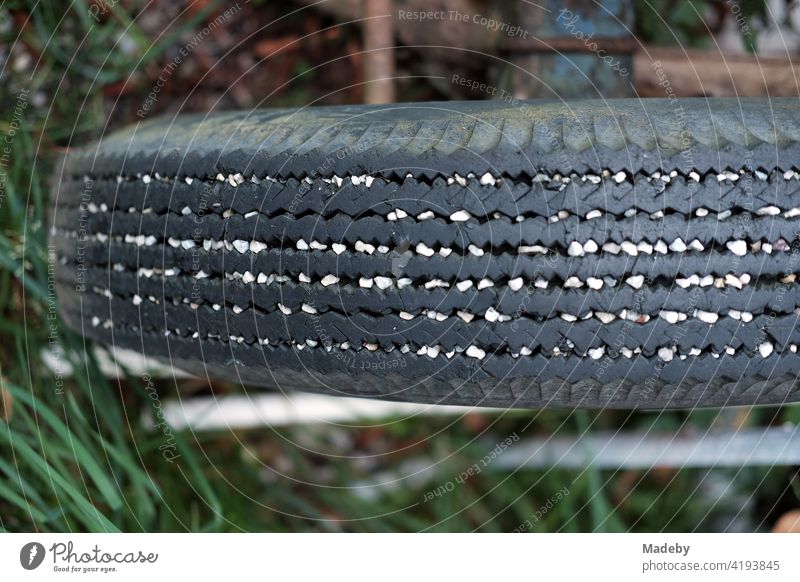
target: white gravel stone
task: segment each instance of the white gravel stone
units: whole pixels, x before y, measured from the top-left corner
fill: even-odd
[[[595,209],[596,210],[592,210],[586,214],[586,219],[589,220],[599,218],[603,216],[603,212],[601,210]]]
[[[471,218],[471,214],[465,210],[460,210],[455,212],[450,215],[450,220],[454,222],[463,222],[467,221]]]
[[[382,276],[376,276],[374,279],[375,285],[380,289],[385,290],[393,285],[393,281],[391,278]]]
[[[416,216],[417,220],[422,221],[426,220],[433,219],[435,215],[432,211],[428,210],[423,212]],[[399,218],[399,214],[398,212],[398,216]]]
[[[734,287],[738,289],[742,289],[742,283],[740,279],[734,275],[730,274],[726,274],[724,279],[726,285]]]
[[[564,288],[579,288],[583,286],[583,282],[577,277],[573,276],[567,279],[564,283]]]
[[[473,286],[473,282],[470,280],[464,280],[457,283],[456,282],[456,287],[459,291],[464,292],[471,288]]]
[[[340,279],[334,275],[330,274],[327,275],[321,279],[321,284],[326,287],[334,284],[338,283]]]
[[[522,288],[524,283],[522,278],[521,277],[517,277],[508,281],[508,285],[511,290],[514,291],[518,291]]]
[[[332,250],[338,255],[345,251],[347,247],[343,244],[337,243],[333,243],[332,246]]]
[[[672,348],[663,347],[658,350],[658,356],[662,361],[667,362],[671,362],[674,356],[674,352]]]
[[[747,245],[746,241],[742,240],[738,240],[736,241],[730,241],[726,243],[726,247],[734,254],[738,256],[744,256],[747,252]]]
[[[484,278],[479,281],[477,286],[478,290],[483,290],[481,289],[492,287],[494,286],[494,282],[490,279],[486,278]]]
[[[456,312],[459,318],[468,323],[472,321],[474,319],[475,315],[469,312],[468,312],[460,310]]]
[[[367,288],[368,289],[373,287],[374,282],[372,278],[361,277],[360,279],[359,277],[359,286],[363,288]]]
[[[671,324],[675,324],[679,321],[678,312],[674,311],[666,310],[661,310],[659,313],[659,317],[665,320]]]
[[[309,250],[309,246],[304,239],[301,239],[297,241],[296,246],[297,249],[302,251]]]
[[[249,244],[249,248],[250,252],[254,253],[258,253],[263,251],[268,248],[266,244],[260,241],[251,240]]]
[[[771,205],[760,208],[755,213],[760,216],[774,216],[780,214],[781,210],[775,206]]]
[[[584,249],[582,244],[576,241],[572,241],[568,247],[568,255],[573,257],[584,256]]]
[[[594,290],[598,290],[602,288],[604,284],[603,280],[595,277],[589,277],[586,282],[589,288]]]
[[[602,322],[602,323],[607,324],[615,320],[617,318],[614,314],[607,312],[594,312],[594,316]]]
[[[416,247],[416,252],[421,255],[428,257],[432,257],[436,252],[425,244],[426,243],[419,242]]]
[[[635,275],[637,276],[632,276],[626,279],[626,283],[635,289],[640,289],[644,282],[644,275]]]
[[[469,252],[473,255],[479,257],[484,255],[485,253],[483,250],[473,244],[470,244],[468,248]]]
[[[523,254],[545,254],[549,251],[546,248],[539,245],[523,245],[517,248],[518,253]]]
[[[300,282],[303,283],[311,283],[311,278],[307,275],[304,273],[300,273],[298,277]]]
[[[597,252],[599,250],[599,246],[594,240],[590,239],[583,246],[584,252],[592,254]]]
[[[467,349],[465,353],[467,357],[478,359],[483,359],[486,355],[485,351],[475,346],[470,345]]]
[[[588,350],[588,354],[591,359],[596,360],[602,358],[605,353],[605,349],[602,345],[601,347],[593,348]]]
[[[373,254],[375,250],[374,245],[359,240],[355,243],[354,247],[357,252],[363,252],[369,254]]]
[[[668,248],[674,252],[684,252],[687,248],[685,244],[680,237],[672,241]]]
[[[479,181],[481,185],[492,185],[492,186],[496,185],[496,181],[497,181],[491,174],[487,172],[482,176],[481,177]]]
[[[612,253],[610,254],[616,255],[620,253],[621,247],[617,244],[613,242],[607,242],[603,244],[602,249],[605,252]]]
[[[625,241],[621,242],[620,246],[623,252],[627,253],[629,255],[634,256],[638,256],[638,250],[637,245],[630,241]]]
[[[623,182],[627,179],[627,175],[624,171],[620,171],[615,174],[614,173],[613,180],[618,184],[619,184]]]
[[[716,323],[720,316],[716,313],[707,311],[699,310],[695,310],[694,316],[704,322],[710,324]]]
[[[764,342],[759,345],[758,349],[760,354],[764,358],[766,358],[773,353],[774,349],[772,343],[768,342]]]
[[[404,320],[411,320],[415,318],[415,316],[408,312],[402,311],[399,313],[399,317]]]
[[[487,321],[491,322],[495,322],[499,319],[499,314],[493,307],[489,307],[486,311],[484,315],[484,317]]]

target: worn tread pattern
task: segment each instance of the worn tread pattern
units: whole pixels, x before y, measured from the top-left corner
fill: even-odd
[[[283,110],[154,121],[120,132],[67,156],[57,186],[53,236],[58,260],[57,287],[64,320],[87,336],[163,358],[186,370],[254,384],[404,400],[475,405],[652,408],[769,403],[800,399],[797,319],[800,306],[798,239],[800,219],[781,213],[800,207],[800,106],[793,100],[686,100],[682,126],[670,101],[620,101],[601,103],[454,103]],[[703,244],[703,250],[631,255],[601,252],[569,257],[569,243],[678,240]],[[676,287],[676,277],[751,275],[743,287]],[[203,249],[201,241],[260,241],[268,246],[258,253]],[[360,287],[359,277],[408,277],[414,284],[386,289]],[[771,243],[775,249],[736,255],[725,248],[728,241]],[[309,278],[265,285],[240,280],[245,272]],[[569,277],[615,279],[599,289],[563,287]],[[626,310],[651,318],[602,322],[591,313]],[[299,241],[348,245],[345,251],[297,249]],[[457,290],[452,285],[464,279],[493,281],[491,288]],[[454,250],[449,256],[415,254],[416,244]],[[415,354],[427,345],[454,351],[447,357]],[[657,315],[664,309],[689,315],[673,325]],[[353,252],[354,244],[388,246],[388,252]],[[548,255],[519,253],[518,246],[547,246]],[[490,321],[482,316],[488,309],[512,316],[510,321]],[[370,186],[330,177],[375,176]],[[169,239],[197,241],[197,248],[173,248]],[[122,241],[130,235],[153,237],[146,246]],[[720,316],[712,324],[694,316],[697,309]],[[450,288],[423,288],[432,278],[449,283]],[[637,274],[646,277],[640,289],[624,281]],[[399,221],[386,218],[399,208],[412,216]],[[341,282],[323,287],[319,279],[333,273]],[[448,219],[457,210],[471,213],[465,222]],[[758,215],[767,205],[779,208],[781,215]],[[510,279],[525,278],[523,289],[511,290]],[[489,172],[497,183],[482,185],[477,178]],[[588,350],[607,348],[604,357],[587,357]],[[746,322],[729,315],[731,310],[752,315]],[[697,208],[730,216],[696,216]],[[469,322],[456,315],[461,309],[477,316]],[[535,278],[549,281],[547,289],[532,287]],[[589,221],[585,214],[600,209],[605,215]],[[430,210],[435,217],[418,221],[414,216]],[[637,351],[633,358],[619,355],[621,348]],[[536,176],[572,176],[569,182]],[[618,171],[627,172],[623,181],[609,179]],[[673,174],[667,182],[653,173]],[[736,180],[717,175],[733,171]]]

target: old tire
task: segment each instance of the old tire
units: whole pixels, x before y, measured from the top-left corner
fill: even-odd
[[[540,102],[468,102],[308,108],[165,118],[123,130],[67,157],[56,182],[53,232],[58,258],[57,283],[61,314],[71,327],[96,340],[142,351],[191,372],[256,385],[412,401],[509,407],[588,407],[655,408],[779,403],[798,399],[798,282],[797,230],[800,219],[800,105],[797,100],[755,100]]]

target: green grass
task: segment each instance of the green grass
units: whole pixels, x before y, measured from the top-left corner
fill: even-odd
[[[102,25],[89,18],[86,3],[76,2],[69,7],[13,1],[0,9],[2,46],[14,56],[23,48],[33,56],[29,67],[16,71],[6,68],[0,88],[0,132],[10,136],[15,105],[23,88],[30,93],[21,123],[11,141],[0,210],[0,387],[3,405],[0,423],[0,530],[9,531],[509,531],[528,521],[530,531],[641,531],[711,529],[736,511],[701,493],[710,475],[730,481],[739,495],[755,500],[749,521],[764,528],[774,516],[776,503],[797,506],[797,486],[789,469],[729,471],[632,471],[486,470],[427,502],[425,494],[452,481],[484,456],[484,444],[492,445],[515,433],[521,437],[578,434],[589,430],[644,429],[673,430],[690,425],[702,430],[717,419],[717,412],[655,414],[518,412],[502,415],[474,414],[464,419],[431,418],[403,419],[368,428],[298,426],[285,429],[174,435],[180,459],[167,463],[160,451],[165,435],[149,430],[142,420],[143,411],[153,412],[141,378],[105,379],[85,341],[60,323],[52,286],[46,231],[50,195],[48,179],[65,147],[93,139],[111,114],[113,125],[133,121],[112,108],[115,93],[107,91],[135,74],[151,83],[143,72],[186,34],[201,28],[206,12],[179,22],[155,43],[117,4]],[[413,460],[436,465],[435,473],[424,483],[407,479],[368,498],[352,487]],[[750,424],[800,423],[799,407],[755,411],[746,418]],[[42,363],[52,334],[63,348],[62,363],[75,373],[62,379]],[[162,399],[187,392],[187,386],[160,380],[158,386]],[[122,33],[131,42],[124,56],[116,44]],[[305,89],[287,88],[287,94],[306,94],[313,81]],[[551,502],[562,488],[569,494]]]

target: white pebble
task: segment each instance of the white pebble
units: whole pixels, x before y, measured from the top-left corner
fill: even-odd
[[[716,323],[719,317],[717,313],[700,310],[695,310],[694,316],[698,318],[702,321],[706,323],[711,324]]]
[[[747,252],[747,245],[746,241],[742,240],[738,240],[736,241],[730,241],[726,243],[726,247],[734,254],[738,256],[744,256]]]
[[[644,282],[644,275],[635,275],[637,276],[632,276],[625,280],[627,284],[635,289],[640,289]]]
[[[594,314],[602,323],[607,324],[617,318],[614,314],[606,312],[595,312]]]
[[[480,181],[479,181],[481,185],[495,185],[496,183],[496,179],[488,172],[481,176]]]
[[[326,287],[335,284],[339,282],[339,278],[331,274],[327,275],[321,279],[321,284]]]
[[[369,254],[373,254],[375,250],[374,246],[368,243],[359,240],[355,243],[354,247],[357,252],[363,252]]]
[[[601,346],[601,347],[590,349],[589,348],[588,353],[591,359],[596,360],[602,358],[605,352],[605,348]]]
[[[576,241],[574,241],[569,244],[568,249],[568,255],[573,257],[582,256],[584,255],[583,245]]]
[[[485,351],[475,346],[469,346],[465,352],[466,356],[473,358],[479,359],[483,359],[486,355]]]
[[[391,278],[382,276],[376,276],[374,279],[375,285],[380,289],[384,290],[392,286],[393,282]]]
[[[659,317],[665,320],[671,324],[675,324],[679,321],[678,313],[674,311],[665,310],[661,310],[659,313]]]
[[[669,245],[669,249],[675,252],[684,252],[687,248],[681,238],[677,238]]]
[[[416,252],[421,255],[428,257],[432,257],[435,251],[423,243],[421,242],[416,245]]]
[[[763,358],[767,358],[770,354],[771,355],[774,349],[772,343],[768,342],[763,342],[765,343],[760,344],[758,348],[760,354]]]
[[[473,282],[470,280],[463,280],[465,281],[460,281],[456,283],[456,287],[459,291],[463,292],[466,291],[473,286]]]
[[[598,290],[602,288],[604,284],[603,280],[598,278],[593,277],[589,277],[587,280],[587,284],[590,288],[594,290]]]
[[[475,315],[471,313],[464,311],[461,310],[457,311],[458,318],[459,317],[464,321],[468,323],[472,321],[474,319]]]
[[[252,240],[249,244],[249,248],[250,252],[257,253],[261,252],[267,249],[267,245],[260,241]]]
[[[473,244],[470,244],[468,248],[469,252],[475,256],[479,257],[484,255],[485,254],[483,250]]]
[[[632,256],[638,255],[638,250],[636,245],[630,241],[626,241],[628,240],[622,242],[620,246],[622,251]]]

